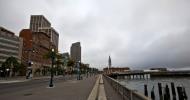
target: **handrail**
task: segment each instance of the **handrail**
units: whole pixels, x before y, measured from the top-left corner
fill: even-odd
[[[136,91],[130,89],[122,85],[114,79],[109,77],[110,76],[104,75],[103,75],[108,82],[114,89],[116,91],[122,96],[123,100],[151,100],[151,99],[140,93]]]

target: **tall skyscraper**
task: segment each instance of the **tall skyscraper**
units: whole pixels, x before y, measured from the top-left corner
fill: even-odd
[[[21,61],[22,49],[23,43],[23,39],[18,37],[19,36],[17,36],[12,32],[2,27],[0,27],[0,67],[1,65],[7,58],[12,56],[13,57],[17,58],[19,62]]]
[[[75,42],[77,43],[73,43],[70,49],[71,59],[75,61],[80,61],[81,63],[81,49],[80,42]]]
[[[50,36],[52,44],[54,45],[56,50],[58,51],[58,44],[59,38],[59,34],[52,26],[51,28],[51,23],[42,15],[31,15],[30,24],[30,28],[32,32],[43,32]]]
[[[39,28],[50,27],[51,27],[51,23],[42,15],[31,15],[30,22],[30,28],[32,32],[39,32]]]

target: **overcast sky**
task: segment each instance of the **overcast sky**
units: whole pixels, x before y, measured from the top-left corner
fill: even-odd
[[[88,63],[93,67],[102,68],[108,65],[108,56],[111,55],[113,66],[123,67],[127,66],[133,68],[156,67],[163,67],[178,68],[190,66],[190,4],[190,0],[0,0],[0,25],[14,32],[18,35],[21,29],[25,28],[29,28],[30,15],[36,15],[38,14],[43,15],[51,22],[53,27],[59,32],[59,52],[69,52],[71,44],[80,40],[82,48],[82,62]]]

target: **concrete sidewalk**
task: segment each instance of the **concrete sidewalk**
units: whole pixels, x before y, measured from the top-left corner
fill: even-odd
[[[112,87],[104,77],[103,76],[104,86],[105,91],[107,99],[108,100],[123,100],[121,96],[121,95],[118,94]]]
[[[19,91],[19,89],[17,92],[0,95],[0,100],[87,100],[88,97],[95,83],[96,79],[96,77],[95,76],[91,76],[93,77],[83,78],[83,80],[70,80],[57,83],[54,83],[56,87],[52,88],[47,87],[47,85],[42,86],[33,88],[26,90]]]
[[[104,84],[102,76],[103,75],[99,75],[93,88],[87,100],[107,100],[105,93],[104,86]]]

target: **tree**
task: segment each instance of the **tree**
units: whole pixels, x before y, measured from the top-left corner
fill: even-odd
[[[15,76],[15,73],[19,71],[20,67],[20,63],[18,62],[16,58],[11,56],[12,57],[7,58],[5,62],[4,61],[2,65],[2,69],[4,73],[5,76],[5,73],[9,71],[9,76]],[[7,71],[7,69],[8,69],[8,70]]]
[[[39,69],[38,67],[35,71],[35,75],[36,74],[40,75],[41,71],[40,67]]]
[[[69,69],[70,73],[71,73],[75,72],[73,70],[75,63],[72,59],[69,59],[67,63],[68,67],[70,70]]]
[[[61,68],[64,63],[62,60],[62,57],[59,53],[53,52],[50,50],[47,54],[44,55],[44,58],[47,59],[51,59],[52,57],[52,53],[54,53],[55,58],[54,61],[54,65],[56,65],[55,69],[54,67],[53,69],[53,73],[57,73],[55,74],[58,75],[63,74],[63,68]]]
[[[19,75],[24,76],[26,75],[26,71],[27,67],[22,63],[21,62],[19,69]]]
[[[63,70],[65,70],[61,67],[65,64],[64,63],[62,59],[62,56],[60,54],[56,54],[56,62],[55,60],[56,68],[56,74],[58,75],[63,74]]]
[[[89,66],[86,65],[88,64],[80,63],[80,69],[82,74],[83,72],[83,74],[87,72],[89,67]]]

